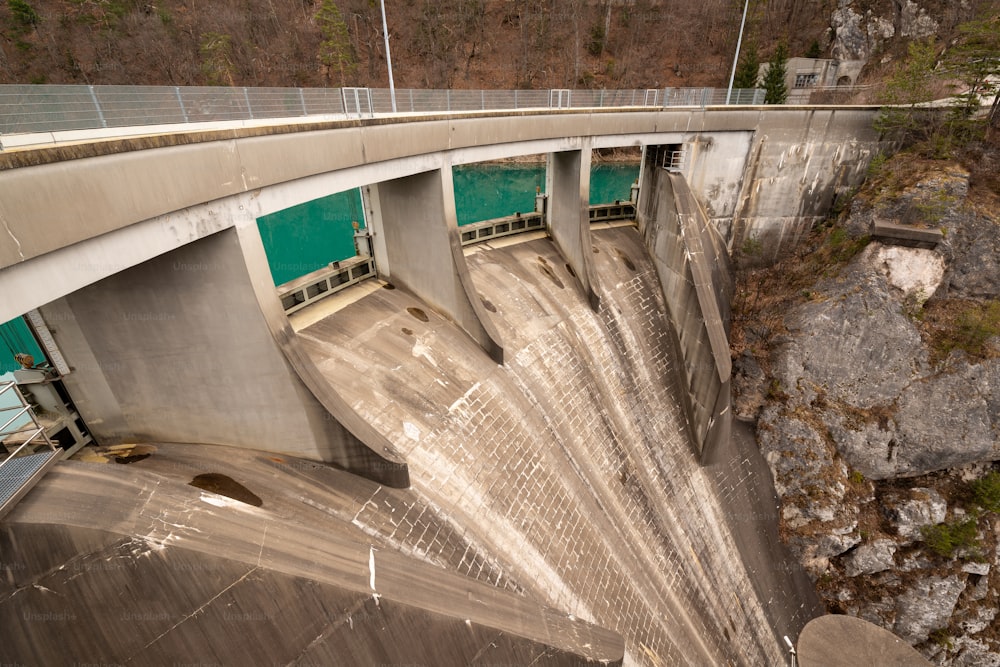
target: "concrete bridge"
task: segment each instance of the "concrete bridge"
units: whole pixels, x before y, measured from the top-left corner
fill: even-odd
[[[1,321],[35,310],[44,335],[64,361],[64,384],[95,438],[101,443],[156,442],[162,452],[123,471],[64,462],[1,525],[23,560],[0,614],[23,629],[20,655],[62,659],[58,648],[41,649],[34,615],[70,613],[41,592],[71,585],[42,548],[82,563],[154,554],[169,567],[188,552],[226,561],[219,577],[199,581],[186,599],[169,602],[147,628],[149,642],[126,648],[63,624],[69,646],[104,658],[180,656],[199,611],[239,584],[248,605],[268,597],[266,577],[304,577],[337,591],[373,625],[428,629],[456,652],[410,642],[389,656],[464,661],[531,656],[639,664],[777,663],[781,634],[795,634],[814,610],[773,568],[751,568],[738,536],[765,524],[728,511],[756,483],[733,466],[729,428],[726,252],[750,239],[770,257],[781,253],[825,213],[836,194],[858,183],[879,141],[870,128],[874,110],[853,108],[710,108],[665,110],[578,110],[429,116],[311,123],[133,137],[0,153],[0,215],[6,237],[0,247]],[[287,318],[272,283],[255,219],[289,206],[360,186],[378,278]],[[451,184],[452,165],[538,153],[548,154],[545,237],[462,249]],[[587,214],[591,150],[618,146],[643,146],[636,226],[591,228]],[[185,476],[202,467],[236,478],[265,500],[251,517],[187,488]],[[274,660],[336,655],[347,615],[312,617],[320,644],[287,642]],[[325,545],[309,568],[266,536],[280,520],[285,541],[304,531]],[[385,637],[352,643],[354,654],[375,661]],[[376,585],[376,563],[387,557],[397,581],[383,590]],[[407,590],[405,568],[440,588],[421,593]],[[445,619],[462,615],[489,631],[468,634]],[[82,573],[95,592],[113,585],[94,569]],[[238,653],[231,638],[209,647],[227,660]],[[237,447],[230,455],[169,442]],[[379,605],[382,598],[409,611],[395,617]],[[347,472],[306,466],[306,460],[330,463]],[[517,638],[518,644],[497,648],[496,636]],[[333,536],[312,535],[310,519]],[[94,511],[108,501],[111,520]],[[487,606],[520,611],[492,615]]]

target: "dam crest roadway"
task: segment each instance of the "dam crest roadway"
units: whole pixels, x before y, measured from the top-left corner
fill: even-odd
[[[366,119],[134,137],[0,152],[0,213],[11,240],[0,246],[3,319],[36,312],[67,366],[60,380],[98,443],[149,443],[151,455],[126,466],[62,461],[0,522],[0,540],[8,567],[0,618],[12,630],[11,655],[58,665],[82,656],[140,663],[187,659],[193,646],[202,660],[311,664],[339,660],[440,664],[783,664],[784,643],[818,613],[807,582],[780,553],[770,480],[729,413],[728,250],[751,238],[777,256],[824,214],[835,195],[859,182],[879,140],[871,128],[872,108],[728,108],[560,110]],[[376,276],[287,316],[274,286],[255,221],[263,215],[355,186],[361,189]],[[451,166],[537,153],[548,155],[542,231],[463,246],[455,217]],[[617,146],[644,148],[633,221],[590,223],[588,196],[592,150]],[[194,485],[198,475],[225,475],[250,492],[260,505]],[[92,632],[124,610],[138,618],[124,635]],[[55,627],[60,643],[43,638]]]

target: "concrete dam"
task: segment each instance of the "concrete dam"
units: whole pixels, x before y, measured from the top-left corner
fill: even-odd
[[[0,620],[6,629],[2,657],[27,664],[517,664],[735,665],[788,664],[783,641],[820,612],[801,573],[782,558],[766,469],[729,428],[726,247],[749,229],[775,242],[809,223],[837,189],[855,183],[876,143],[857,113],[773,134],[790,119],[705,111],[692,130],[692,112],[593,119],[482,119],[481,137],[456,137],[456,128],[477,128],[476,119],[422,119],[433,138],[388,147],[381,123],[178,142],[154,138],[136,146],[76,146],[9,156],[0,175],[1,213],[17,248],[8,247],[0,274],[10,316],[35,311],[68,367],[60,380],[99,443],[138,445],[118,463],[60,461],[0,523]],[[329,191],[348,183],[365,187],[377,276],[286,316],[271,282],[253,217],[316,192],[320,182]],[[450,164],[540,150],[550,154],[544,230],[461,247],[450,192]],[[603,143],[645,147],[635,221],[590,224],[585,212],[590,150]],[[279,139],[363,143],[356,155],[284,162],[278,175],[260,155],[277,153]],[[761,187],[769,182],[781,191],[809,191],[810,200],[785,211]],[[99,195],[108,173],[132,181],[126,202]],[[15,289],[51,272],[56,261],[67,268],[30,297]],[[208,151],[218,173],[183,171],[185,160],[203,162]],[[75,193],[94,205],[85,215],[63,201]],[[684,169],[668,168],[684,145],[690,147]],[[543,123],[535,138],[525,139],[529,120]],[[47,237],[29,221],[50,220]]]

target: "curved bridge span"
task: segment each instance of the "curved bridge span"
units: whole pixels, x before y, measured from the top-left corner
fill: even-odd
[[[222,576],[192,577],[193,594],[165,602],[164,618],[143,627],[149,641],[132,646],[66,628],[67,645],[104,659],[181,657],[193,633],[210,626],[222,635],[248,628],[207,619],[202,629],[187,620],[224,603],[259,604],[282,576],[317,582],[341,612],[313,615],[308,639],[282,637],[275,661],[350,659],[458,664],[536,659],[643,664],[779,664],[782,634],[794,635],[814,611],[787,571],[753,566],[738,535],[770,524],[733,514],[733,500],[744,498],[756,481],[729,463],[726,247],[750,235],[777,251],[824,212],[834,194],[858,181],[878,140],[868,131],[872,110],[802,108],[532,113],[340,122],[215,133],[162,135],[0,154],[0,213],[10,240],[0,247],[5,318],[37,309],[70,368],[63,381],[99,442],[159,442],[160,453],[126,468],[67,463],[57,467],[0,526],[24,563],[0,614],[23,630],[20,656],[45,657],[29,617],[54,610],[42,589],[62,592],[61,610],[88,608],[59,569],[38,559],[52,543],[80,547],[56,552],[83,564],[119,554],[127,560],[162,558],[163,571],[143,565],[143,576],[170,578],[170,563],[196,557],[226,561]],[[352,289],[348,305],[312,306],[288,322],[270,278],[254,219],[261,215],[351,187],[363,187],[378,279]],[[535,153],[549,154],[544,237],[461,249],[451,186],[451,165]],[[636,225],[590,227],[587,214],[591,149],[635,145],[645,148]],[[401,639],[381,655],[378,632],[346,649],[337,640],[349,609],[364,610],[361,622],[403,633],[421,628],[454,650]],[[193,470],[228,474],[264,500],[253,512],[185,485]],[[314,532],[309,568],[266,536],[278,522],[285,540]],[[81,575],[97,598],[109,584],[95,566]],[[448,622],[454,613],[485,632],[466,634]],[[224,662],[239,652],[222,639],[210,644]],[[95,504],[106,501],[118,509],[107,520],[93,514]],[[406,571],[433,592],[407,591]],[[324,461],[357,475],[296,462]],[[140,591],[128,604],[149,603]]]

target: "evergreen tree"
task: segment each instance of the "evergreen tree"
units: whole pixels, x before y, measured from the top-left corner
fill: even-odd
[[[975,117],[982,104],[989,104],[987,125],[996,126],[1000,121],[1000,86],[997,81],[1000,76],[1000,15],[964,23],[958,27],[960,36],[956,45],[945,54],[943,68],[961,80],[966,90],[957,96],[949,121],[953,133],[969,138],[977,134]]]
[[[765,104],[784,104],[788,94],[785,78],[787,71],[787,63],[788,55],[787,46],[781,42],[768,64],[763,80],[763,87],[765,91]]]
[[[347,25],[337,5],[331,0],[323,0],[315,18],[323,38],[318,55],[320,62],[328,67],[328,78],[330,68],[336,68],[340,74],[341,86],[345,85],[347,74],[353,72],[356,64]]]
[[[810,46],[805,55],[806,58],[810,58],[817,59],[821,57],[822,53],[820,45],[818,40],[813,40]]]
[[[736,89],[751,89],[757,87],[759,78],[759,58],[756,43],[752,41],[748,41],[736,69],[733,87]]]

